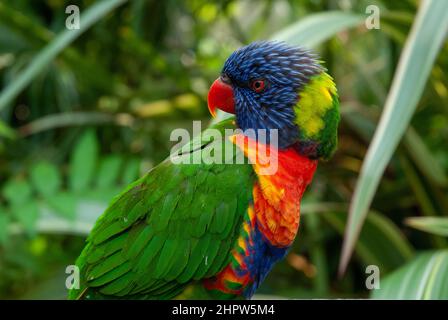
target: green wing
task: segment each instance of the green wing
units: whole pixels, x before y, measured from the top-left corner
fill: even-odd
[[[130,186],[112,201],[111,205],[98,220],[87,240],[87,245],[76,262],[80,270],[80,289],[70,291],[69,299],[112,297],[169,299],[177,295],[191,282],[216,275],[230,260],[230,252],[240,230],[243,216],[251,198],[253,182],[255,178],[252,168],[249,164],[216,164],[212,159],[225,159],[223,151],[233,150],[233,156],[227,156],[227,162],[234,162],[235,157],[241,157],[240,151],[226,138],[210,138],[210,130],[205,130],[203,135],[194,139],[179,151],[173,159],[180,161],[188,159],[194,161],[199,156],[204,157],[202,163],[194,164],[174,164],[169,158]],[[217,124],[214,128],[224,132],[224,128],[234,128],[230,119]]]

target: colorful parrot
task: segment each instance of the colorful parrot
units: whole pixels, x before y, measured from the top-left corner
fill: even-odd
[[[276,263],[284,257],[297,235],[300,217],[300,201],[307,186],[311,181],[319,159],[329,159],[337,146],[337,131],[339,119],[339,103],[335,84],[315,55],[309,51],[280,42],[260,41],[234,51],[225,63],[220,76],[211,87],[207,99],[212,115],[217,108],[236,115],[211,127],[175,153],[175,157],[184,161],[200,155],[200,163],[183,162],[175,164],[172,156],[154,168],[117,196],[96,223],[76,264],[80,270],[80,286],[69,291],[69,299],[233,299],[250,298]],[[263,157],[257,131],[253,137],[243,135],[246,129],[277,129],[278,139],[276,146],[269,149],[277,158],[277,170],[272,174],[262,174]],[[210,150],[233,147],[236,151],[231,161],[240,156],[250,160],[243,163],[205,161],[217,156]],[[210,130],[220,130],[222,138],[209,139],[206,133]],[[227,129],[241,129],[242,133],[226,136]]]

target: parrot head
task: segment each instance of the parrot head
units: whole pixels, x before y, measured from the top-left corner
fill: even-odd
[[[328,159],[335,150],[337,142],[337,130],[339,119],[339,104],[336,89],[332,79],[326,72],[325,68],[320,65],[315,54],[298,47],[293,47],[281,42],[262,41],[253,43],[239,49],[232,53],[225,63],[220,76],[211,86],[208,96],[208,106],[211,114],[215,115],[216,108],[235,115],[237,125],[241,130],[254,129],[257,135],[258,129],[264,129],[268,132],[273,129],[277,129],[278,137],[278,148],[283,149],[293,147],[301,154],[313,159]],[[269,144],[269,133],[266,140]]]

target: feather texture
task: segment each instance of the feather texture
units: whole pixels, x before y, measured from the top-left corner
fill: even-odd
[[[255,176],[251,166],[247,164],[236,165],[216,164],[174,164],[168,159],[130,186],[116,198],[98,221],[88,239],[88,243],[77,262],[81,272],[81,289],[70,291],[70,298],[89,297],[118,297],[126,295],[136,298],[171,298],[178,294],[190,282],[212,276],[221,271],[230,260],[230,249],[236,241],[245,211],[252,197],[251,190]],[[232,146],[231,142],[227,139],[216,140],[212,142],[202,139],[204,135],[194,139],[191,143],[181,149],[180,158],[191,158],[206,150]],[[215,127],[223,132],[225,128],[233,128],[232,119],[219,124]]]

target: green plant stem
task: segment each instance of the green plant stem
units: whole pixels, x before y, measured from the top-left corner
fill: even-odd
[[[43,117],[23,126],[18,129],[21,137],[25,137],[31,135],[44,131],[69,126],[76,126],[93,125],[113,123],[118,125],[127,126],[131,126],[134,120],[132,116],[128,114],[111,114],[99,112],[68,112],[66,113],[54,114]]]

